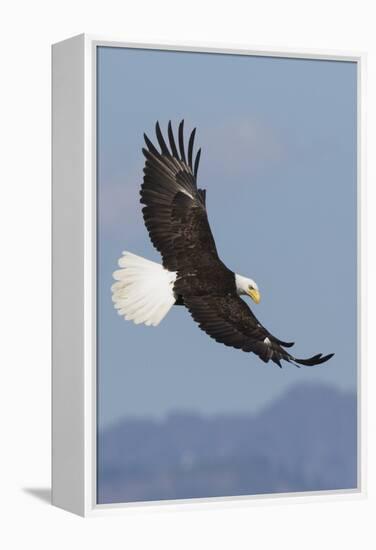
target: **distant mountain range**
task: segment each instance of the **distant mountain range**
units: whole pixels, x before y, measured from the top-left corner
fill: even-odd
[[[101,433],[98,440],[98,503],[105,503],[224,496],[355,488],[357,484],[357,403],[355,393],[343,393],[332,387],[317,385],[300,385],[291,389],[272,404],[256,415],[221,415],[209,417],[183,412],[172,413],[163,421],[143,419],[126,419]]]

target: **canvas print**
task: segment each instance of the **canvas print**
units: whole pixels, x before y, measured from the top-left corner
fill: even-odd
[[[357,489],[357,96],[357,78],[355,62],[139,49],[101,46],[97,51],[97,299],[97,498],[98,504]]]

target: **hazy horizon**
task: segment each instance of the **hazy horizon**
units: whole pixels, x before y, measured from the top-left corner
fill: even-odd
[[[357,485],[357,398],[355,392],[343,392],[323,384],[301,383],[287,390],[284,395],[255,414],[224,414],[205,416],[197,412],[172,411],[165,419],[125,417],[114,425],[103,430],[98,455],[98,502],[105,503],[171,499],[212,497],[346,489],[355,489]]]

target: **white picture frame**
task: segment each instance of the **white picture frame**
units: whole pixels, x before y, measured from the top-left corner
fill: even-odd
[[[363,250],[363,238],[365,222],[364,155],[364,122],[363,99],[365,55],[340,52],[269,50],[265,48],[235,48],[230,45],[187,44],[137,44],[83,34],[52,45],[52,134],[53,234],[53,334],[52,379],[52,501],[54,505],[82,516],[112,513],[120,508],[141,510],[145,507],[177,507],[253,505],[268,502],[286,502],[286,497],[299,500],[359,498],[365,496],[365,444],[364,439],[365,401],[364,336],[365,305],[364,301],[365,277]],[[325,491],[310,493],[285,493],[281,494],[122,504],[97,504],[96,491],[96,205],[96,48],[103,45],[124,48],[135,48],[220,53],[229,54],[351,61],[357,63],[358,87],[358,352],[358,486],[355,490]]]

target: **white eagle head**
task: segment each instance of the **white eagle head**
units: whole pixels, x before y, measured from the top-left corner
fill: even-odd
[[[249,278],[242,276],[238,274],[235,274],[235,278],[238,295],[247,295],[251,297],[253,301],[257,304],[259,303],[261,298],[258,286],[255,281]]]

